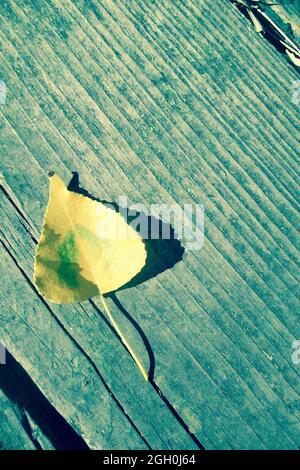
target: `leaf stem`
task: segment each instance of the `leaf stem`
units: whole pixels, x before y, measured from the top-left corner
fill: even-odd
[[[108,306],[104,297],[101,293],[100,298],[104,308],[112,324],[115,329],[121,340],[136,363],[146,381],[147,380],[149,379],[148,375],[144,367],[139,359],[134,352],[130,345],[127,341],[113,317]]]

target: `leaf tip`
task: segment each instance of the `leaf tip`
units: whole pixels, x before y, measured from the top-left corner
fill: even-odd
[[[63,180],[57,175],[53,172],[53,174],[48,176],[50,177],[50,191],[55,193],[56,194],[58,192],[62,192],[67,191],[67,188]]]

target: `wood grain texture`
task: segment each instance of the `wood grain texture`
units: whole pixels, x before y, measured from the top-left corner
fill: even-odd
[[[295,38],[299,41],[300,35],[300,0],[281,0],[275,4],[271,6],[272,10],[276,12],[283,22],[290,25]]]
[[[299,74],[273,46],[257,35],[235,6],[223,0],[208,2],[201,0],[144,1],[25,0],[5,2],[0,12],[1,77],[8,89],[5,105],[1,105],[1,261],[1,338],[47,398],[92,448],[197,448],[200,442],[206,449],[300,448],[299,366],[292,363],[292,340],[300,339],[298,286],[299,282],[299,107],[292,100],[292,87]],[[49,169],[69,181],[73,170],[79,172],[81,185],[97,198],[113,201],[126,194],[132,202],[205,204],[205,244],[201,251],[186,251],[183,259],[175,267],[138,286],[117,293],[117,299],[143,329],[155,356],[155,383],[161,393],[143,379],[103,316],[98,299],[70,306],[47,305],[32,286],[33,256],[47,200]],[[146,364],[149,354],[135,329],[110,298],[109,304],[131,342]]]
[[[24,370],[14,359],[6,350],[6,363],[0,370],[0,382],[1,394],[6,400],[2,399],[2,403],[5,403],[3,416],[0,419],[5,419],[8,413],[16,419],[7,419],[7,424],[6,428],[10,428],[8,433],[2,428],[1,439],[5,441],[2,447],[9,448],[13,445],[16,448],[24,448],[24,444],[20,443],[20,434],[27,436],[27,440],[30,444],[25,448],[31,448],[47,450],[68,450],[72,449],[81,450],[87,450],[88,447],[83,440],[45,398]],[[11,438],[15,435],[15,439]]]
[[[0,404],[1,408],[0,425],[0,450],[16,450],[20,449],[27,450],[35,450],[36,448],[30,437],[24,428],[22,422],[22,418],[16,409],[10,401],[0,389]]]

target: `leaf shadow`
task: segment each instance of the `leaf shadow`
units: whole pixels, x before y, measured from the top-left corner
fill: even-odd
[[[140,326],[130,313],[125,308],[117,297],[116,292],[133,287],[153,278],[167,270],[173,268],[177,263],[181,261],[185,250],[178,239],[172,226],[153,216],[150,216],[141,212],[136,212],[134,216],[129,213],[127,208],[120,207],[114,202],[109,202],[95,197],[79,185],[79,174],[73,171],[73,176],[68,186],[68,190],[81,194],[103,204],[107,204],[121,214],[126,217],[126,221],[130,224],[132,220],[139,217],[146,222],[145,226],[149,228],[146,237],[142,237],[144,242],[147,254],[146,264],[138,274],[127,283],[116,291],[105,295],[111,298],[117,307],[120,309],[136,330],[140,336],[148,353],[149,359],[149,379],[153,381],[155,368],[155,357],[149,341],[146,335]],[[151,231],[153,227],[156,227],[158,235],[156,239],[151,238]],[[168,234],[167,239],[162,234]]]

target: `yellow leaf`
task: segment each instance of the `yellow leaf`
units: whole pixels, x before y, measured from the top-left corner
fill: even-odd
[[[104,298],[103,294],[113,291],[124,285],[140,271],[146,262],[146,252],[144,244],[140,236],[125,221],[121,215],[105,205],[82,195],[69,191],[59,176],[53,175],[50,180],[50,194],[48,206],[46,210],[41,236],[36,250],[34,272],[34,283],[41,295],[50,301],[57,303],[68,303],[86,300],[98,294],[105,310],[116,331],[141,371],[147,381],[148,376],[142,364],[123,335],[112,315]]]
[[[144,244],[140,236],[125,221],[123,217],[112,209],[83,195],[69,191],[63,182],[57,175],[50,177],[50,194],[49,201],[45,216],[41,237],[36,251],[34,277],[35,284],[40,292],[47,300],[57,303],[67,303],[86,300],[96,295],[114,291],[125,284],[140,271],[145,264],[146,258],[146,252]]]

